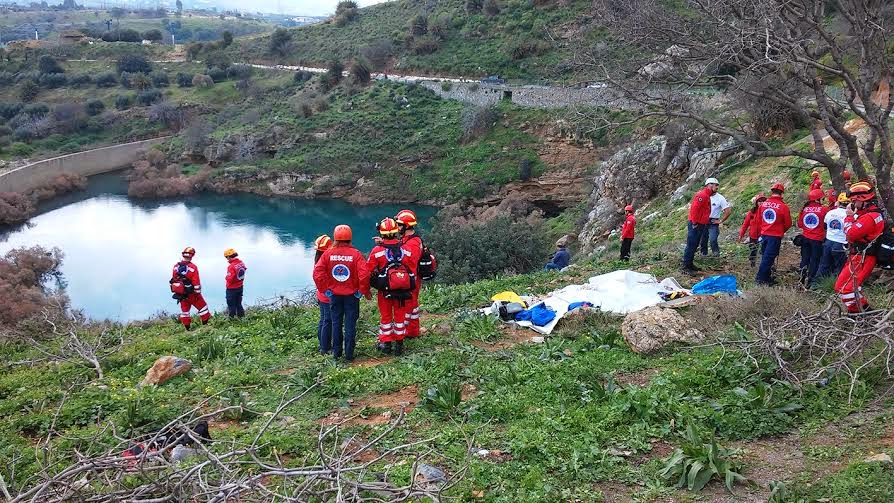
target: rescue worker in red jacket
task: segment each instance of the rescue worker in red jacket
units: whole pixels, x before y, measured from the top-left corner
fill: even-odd
[[[403,351],[404,339],[408,333],[407,312],[408,304],[412,297],[413,288],[402,292],[390,292],[386,290],[387,270],[397,264],[403,265],[415,282],[415,274],[412,270],[412,264],[419,261],[411,252],[402,245],[397,222],[392,218],[385,218],[379,223],[378,228],[381,240],[371,251],[367,263],[368,268],[378,291],[377,300],[380,316],[377,349],[383,353],[401,355]],[[379,284],[375,284],[378,279],[382,280]]]
[[[208,306],[201,293],[201,283],[197,266],[192,261],[196,252],[194,248],[190,247],[186,247],[182,252],[182,260],[175,264],[173,268],[172,279],[172,284],[179,281],[186,284],[186,290],[179,300],[181,310],[180,319],[186,330],[190,330],[191,326],[191,318],[190,313],[191,307],[195,307],[203,325],[208,323],[211,316]]]
[[[772,285],[776,282],[772,277],[772,270],[776,259],[779,254],[783,235],[792,225],[792,219],[789,207],[783,200],[783,196],[785,189],[781,183],[775,183],[771,189],[771,197],[759,204],[759,212],[757,216],[760,222],[760,237],[762,249],[762,259],[756,277],[756,283],[766,285]]]
[[[857,313],[870,310],[868,302],[862,293],[862,285],[876,265],[876,258],[870,246],[884,231],[885,221],[873,186],[869,181],[862,180],[850,186],[851,205],[847,209],[844,227],[849,247],[850,257],[839,275],[834,288],[850,313]]]
[[[234,249],[231,248],[224,251],[224,256],[229,262],[225,278],[226,286],[226,299],[229,318],[235,318],[236,317],[243,318],[245,313],[242,304],[245,273],[247,268]]]
[[[323,290],[316,288],[316,296],[320,312],[320,318],[318,324],[318,349],[321,354],[329,354],[332,350],[332,325],[330,311],[330,299],[325,295]],[[332,246],[332,239],[326,234],[320,236],[314,241],[315,253],[314,264],[318,263],[324,252]]]
[[[371,300],[369,276],[365,257],[351,245],[352,231],[348,225],[338,225],[334,230],[333,236],[335,241],[332,247],[325,251],[313,268],[313,278],[317,289],[323,291],[330,301],[330,312],[332,323],[332,354],[336,361],[343,356],[347,363],[353,361],[356,342],[356,325],[359,318],[360,307],[359,303],[361,295]]]
[[[759,246],[760,230],[760,221],[758,213],[760,204],[768,198],[762,194],[757,194],[751,201],[753,206],[746,214],[742,225],[740,229],[739,240],[749,245],[749,259],[752,269],[756,264],[756,258]]]
[[[632,243],[635,236],[635,231],[636,219],[634,215],[634,207],[631,205],[627,205],[624,209],[626,214],[624,222],[621,229],[621,241],[620,260],[629,262]]]
[[[812,189],[808,195],[808,200],[799,215],[798,222],[798,227],[802,230],[803,240],[801,247],[800,282],[804,287],[809,288],[815,280],[823,252],[823,244],[826,232],[824,220],[828,209],[822,202],[825,196],[821,189]]]
[[[395,218],[401,231],[403,248],[410,252],[410,261],[408,265],[416,278],[416,286],[413,292],[411,300],[407,302],[407,336],[412,338],[419,337],[421,333],[420,324],[419,297],[422,281],[418,274],[418,266],[424,245],[422,239],[416,232],[418,222],[415,213],[409,209],[405,209],[398,212]]]
[[[716,193],[719,187],[719,181],[715,178],[708,178],[705,182],[705,187],[695,194],[690,204],[687,228],[687,240],[683,258],[683,271],[688,274],[694,274],[701,270],[694,265],[694,258],[696,251],[699,246],[703,236],[706,232],[710,223],[711,205],[711,196]]]
[[[822,190],[822,182],[819,171],[814,170],[811,174],[812,179],[809,190],[813,191],[814,190]]]
[[[828,203],[828,208],[829,210],[837,208],[837,204],[838,194],[836,190],[834,189],[833,182],[829,181],[830,188],[826,191],[826,196]]]

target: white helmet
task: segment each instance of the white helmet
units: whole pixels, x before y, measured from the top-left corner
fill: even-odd
[[[715,184],[719,185],[719,181],[715,178],[714,177],[710,177],[705,180],[705,184],[706,186],[710,184]]]

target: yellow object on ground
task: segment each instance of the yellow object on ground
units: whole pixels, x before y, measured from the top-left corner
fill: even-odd
[[[505,291],[492,296],[491,300],[497,302],[505,301],[506,302],[512,302],[521,304],[526,307],[527,307],[526,303],[514,292],[510,291]]]

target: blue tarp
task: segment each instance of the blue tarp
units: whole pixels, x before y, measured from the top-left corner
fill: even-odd
[[[706,278],[692,287],[692,292],[695,294],[708,295],[716,293],[724,293],[737,294],[737,281],[735,275],[719,275]]]
[[[516,321],[529,321],[536,326],[544,326],[550,323],[556,316],[556,312],[548,307],[544,303],[540,303],[527,310],[517,313],[515,317]]]

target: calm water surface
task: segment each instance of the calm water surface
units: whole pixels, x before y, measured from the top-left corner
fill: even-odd
[[[352,206],[345,202],[326,200],[270,199],[246,194],[224,195],[205,194],[181,200],[136,200],[126,197],[126,183],[120,173],[91,177],[87,191],[68,195],[45,206],[25,227],[0,233],[0,255],[15,247],[36,245],[61,248],[65,255],[63,271],[72,305],[94,319],[137,320],[162,312],[179,311],[169,292],[168,281],[173,266],[184,246],[193,246],[198,251],[194,260],[200,271],[205,298],[216,312],[224,311],[224,279],[227,263],[222,254],[226,248],[234,247],[248,266],[245,290],[245,305],[251,305],[281,294],[297,294],[312,285],[313,240],[322,233],[331,234],[335,224],[346,223],[353,227],[355,246],[365,253],[371,249],[376,222],[386,216],[393,216],[401,207],[394,205]],[[435,213],[433,208],[412,206],[422,223]]]

